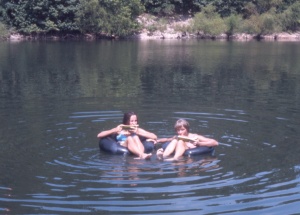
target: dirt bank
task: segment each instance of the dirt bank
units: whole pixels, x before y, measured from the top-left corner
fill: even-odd
[[[261,39],[271,41],[271,40],[276,41],[300,41],[300,32],[289,33],[285,32],[267,35],[261,35],[260,38],[253,34],[239,33],[232,35],[229,38],[225,33],[212,38],[210,35],[205,35],[200,32],[196,34],[192,34],[187,32],[183,32],[176,29],[183,29],[191,25],[192,19],[191,17],[183,17],[171,18],[166,20],[162,23],[155,17],[148,15],[144,14],[138,18],[138,22],[144,27],[142,31],[138,34],[134,35],[133,37],[143,40],[162,39],[189,39],[193,38],[202,39],[232,40],[245,41]]]

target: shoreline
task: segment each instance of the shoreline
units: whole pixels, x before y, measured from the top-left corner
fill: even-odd
[[[141,40],[172,40],[176,39],[178,40],[193,39],[214,40],[218,41],[222,40],[231,41],[251,41],[255,40],[260,41],[281,41],[300,42],[300,32],[290,33],[283,32],[281,33],[266,35],[261,35],[258,39],[257,35],[248,34],[242,33],[238,33],[233,35],[229,37],[225,34],[222,34],[216,37],[213,37],[205,35],[185,34],[179,33],[181,32],[176,33],[172,33],[156,32],[149,35],[149,33],[145,32],[144,31],[143,33],[136,35],[130,38],[133,38]]]
[[[189,17],[180,16],[172,19],[168,19],[166,24],[162,24],[156,19],[157,18],[147,14],[144,14],[139,16],[137,20],[139,24],[143,27],[142,31],[138,34],[132,37],[142,40],[172,39],[206,39],[215,40],[238,41],[250,41],[254,40],[277,41],[300,41],[300,31],[294,32],[292,33],[284,32],[262,35],[259,36],[254,34],[241,33],[237,33],[229,36],[224,33],[214,37],[210,35],[205,35],[201,32],[193,33],[189,33],[183,30],[187,28],[191,25],[193,18]],[[151,32],[148,30],[155,26],[157,28]]]
[[[290,42],[300,42],[300,32],[289,33],[285,32],[274,34],[265,35],[261,35],[259,38],[255,35],[240,33],[235,34],[229,37],[225,34],[222,34],[216,37],[212,37],[207,35],[195,34],[190,34],[179,32],[166,32],[156,31],[151,33],[144,29],[141,33],[131,36],[124,38],[126,39],[141,40],[145,41],[146,40],[184,40],[197,39],[204,40],[227,41],[267,41]],[[16,42],[21,41],[44,41],[42,40],[51,41],[78,40],[92,41],[96,40],[109,39],[111,40],[120,39],[115,37],[109,37],[101,35],[83,34],[85,35],[70,35],[58,36],[54,35],[32,36],[27,36],[20,34],[11,34],[8,38],[3,40],[4,41]]]
[[[137,21],[142,27],[141,31],[133,35],[124,38],[124,39],[147,40],[178,40],[201,39],[221,41],[245,41],[245,42],[254,40],[259,41],[281,41],[300,42],[300,31],[295,32],[291,33],[287,32],[273,33],[271,34],[261,35],[242,33],[237,33],[229,36],[224,33],[217,36],[206,35],[200,32],[193,33],[189,33],[183,30],[184,29],[191,25],[192,19],[191,17],[178,17],[175,19],[169,19],[166,23],[162,24],[154,17],[144,14],[137,18]],[[43,34],[37,35],[24,35],[17,33],[8,36],[7,40],[14,42],[15,41],[21,41],[26,40],[30,41],[41,40],[61,41],[68,40],[87,40],[85,41],[104,40],[102,39],[110,40],[121,39],[114,36],[103,34],[66,34],[62,35],[58,33],[50,35]]]
[[[148,14],[141,14],[137,19],[137,21],[142,27],[141,31],[133,35],[124,38],[125,39],[146,40],[179,40],[200,39],[222,41],[259,41],[269,41],[296,42],[300,42],[300,31],[289,33],[291,32],[284,32],[261,35],[242,33],[237,33],[229,36],[224,33],[217,36],[206,35],[200,32],[193,33],[189,33],[184,30],[190,26],[192,22],[192,18],[182,16],[170,18],[166,22],[162,23],[155,17]],[[88,41],[101,40],[105,39],[108,40],[123,39],[123,38],[118,38],[113,35],[99,34],[83,34],[79,33],[69,34],[65,34],[63,35],[59,33],[49,35],[45,34],[39,34],[23,35],[18,33],[8,35],[6,38],[3,38],[4,42],[6,40],[14,42],[21,41],[40,41],[47,40],[53,41],[76,40],[84,40]]]

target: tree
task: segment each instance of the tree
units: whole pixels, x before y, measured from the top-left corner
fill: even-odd
[[[280,18],[283,30],[287,30],[296,31],[300,29],[300,2],[296,2],[293,4],[284,11],[280,16]]]
[[[216,7],[216,11],[219,13],[221,17],[228,17],[233,14],[241,14],[243,11],[246,4],[247,2],[248,4],[249,0],[214,0],[212,4]]]
[[[162,16],[169,16],[175,14],[175,6],[174,1],[170,0],[141,0],[142,3],[145,7],[146,11],[152,14]]]
[[[235,33],[237,33],[240,29],[241,31],[241,27],[243,20],[241,16],[242,15],[231,14],[230,16],[225,18],[225,23],[227,27],[226,33],[228,37],[234,34]]]
[[[202,12],[196,14],[194,18],[193,25],[193,29],[198,32],[203,32],[204,35],[207,35],[215,37],[222,33],[226,32],[226,26],[224,21],[216,11],[215,9],[216,9],[213,5],[209,5],[204,8],[203,8]]]
[[[143,6],[139,0],[133,0],[129,1],[125,0],[93,0],[89,1],[85,0],[81,0],[80,6],[80,10],[78,10],[77,15],[76,21],[82,33],[97,33],[104,34],[110,36],[121,36],[121,37],[129,35],[137,31],[139,26],[136,20],[137,16],[141,14],[144,10]]]
[[[244,22],[244,29],[242,29],[248,33],[257,34],[258,37],[265,34],[269,34],[281,31],[279,20],[276,15],[276,9],[272,7],[269,11],[262,14],[255,14],[251,16]]]
[[[145,7],[147,12],[155,15],[162,16],[184,15],[192,15],[196,13],[201,11],[201,8],[206,6],[212,1],[210,0],[141,0],[142,3]]]
[[[81,32],[84,33],[92,33],[109,32],[110,28],[107,23],[109,23],[109,15],[105,9],[101,6],[100,5],[98,0],[93,0],[89,1],[83,0],[81,2],[80,9],[77,13],[76,17],[76,21],[78,25]]]
[[[22,33],[26,33],[30,34],[35,33],[48,33],[52,31],[67,32],[77,31],[78,28],[75,24],[75,14],[78,8],[78,0],[30,0],[26,1],[18,0],[13,1],[9,1],[5,3],[5,13],[4,18],[7,23],[11,26],[15,28]]]

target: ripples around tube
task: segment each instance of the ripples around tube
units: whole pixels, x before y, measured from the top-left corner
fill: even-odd
[[[299,178],[289,178],[290,171],[299,173],[299,167],[281,169],[266,162],[265,167],[245,166],[244,159],[247,152],[258,149],[248,144],[248,137],[241,132],[234,132],[240,127],[252,120],[247,114],[240,110],[223,110],[217,113],[175,112],[169,122],[151,122],[150,126],[159,123],[173,124],[174,119],[182,117],[187,118],[204,130],[213,124],[213,119],[222,127],[231,123],[231,128],[224,132],[214,155],[206,155],[190,157],[185,157],[176,162],[159,161],[154,153],[150,160],[139,160],[129,155],[111,155],[100,151],[95,139],[87,137],[89,132],[95,135],[94,124],[101,122],[113,124],[122,118],[122,112],[77,112],[70,115],[68,122],[56,123],[56,130],[52,128],[53,138],[49,143],[52,156],[45,159],[44,168],[46,173],[36,173],[36,180],[41,191],[33,193],[29,192],[25,195],[15,195],[12,188],[4,187],[0,188],[2,194],[0,199],[5,205],[0,207],[0,213],[11,214],[30,211],[30,214],[57,214],[66,213],[79,214],[83,213],[118,214],[249,214],[257,213],[262,214],[275,214],[279,211],[284,211],[288,214],[297,210],[300,201],[299,184]],[[87,128],[83,129],[78,122],[79,119],[88,119]],[[69,131],[58,139],[61,130]],[[270,149],[273,145],[265,144],[264,147]]]

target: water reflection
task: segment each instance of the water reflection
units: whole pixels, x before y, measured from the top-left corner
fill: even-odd
[[[167,43],[147,42],[143,43],[125,42],[116,43],[104,42],[96,45],[89,43],[78,43],[68,42],[64,43],[38,42],[34,43],[0,44],[1,53],[8,53],[0,61],[2,78],[2,96],[21,96],[30,98],[55,97],[137,97],[139,93],[143,96],[170,96],[188,97],[207,100],[208,95],[216,100],[225,98],[230,95],[238,100],[247,97],[248,101],[266,100],[257,96],[257,91],[274,89],[275,90],[285,89],[294,94],[300,91],[296,84],[299,79],[300,64],[294,57],[299,55],[296,42],[292,44],[272,43],[215,43],[211,42],[199,43],[184,41],[175,41]],[[281,88],[282,84],[291,86],[288,88]],[[240,91],[234,89],[245,89]],[[163,62],[161,65],[156,62]]]

